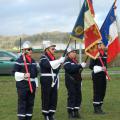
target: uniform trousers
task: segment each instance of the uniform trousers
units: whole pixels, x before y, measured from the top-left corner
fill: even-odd
[[[18,82],[16,84],[18,96],[18,115],[17,115],[19,120],[31,120],[33,111],[34,103],[35,96],[36,86],[35,82],[30,82],[32,83],[33,93],[31,93],[29,88],[28,81],[23,81],[25,80]]]
[[[106,76],[105,72],[101,71],[103,72],[101,72],[94,74],[95,73],[92,74],[93,86],[93,105],[94,107],[101,106],[102,106],[106,91]]]
[[[41,76],[40,80],[41,86],[41,93],[42,107],[42,114],[45,116],[53,115],[55,113],[57,105],[58,92],[57,87],[57,82],[54,87],[51,87],[52,83],[52,78],[48,76],[47,77],[45,76]]]

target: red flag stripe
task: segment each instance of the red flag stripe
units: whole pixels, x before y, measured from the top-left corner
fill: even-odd
[[[101,39],[100,33],[99,32],[95,24],[89,27],[89,28],[85,30],[85,47],[86,49],[88,46],[88,49],[91,44],[92,46],[94,42],[97,43],[94,41]]]
[[[108,48],[108,54],[107,63],[109,63],[114,60],[114,59],[116,56],[120,51],[120,43],[118,37],[115,38],[117,39],[113,40],[115,41],[111,43]]]

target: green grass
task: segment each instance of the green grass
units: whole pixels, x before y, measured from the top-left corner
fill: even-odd
[[[108,80],[106,96],[103,107],[107,114],[103,115],[96,115],[93,113],[92,98],[92,81],[90,80],[90,76],[83,75],[83,79],[82,92],[83,98],[82,102],[81,111],[82,120],[119,120],[120,118],[120,79],[120,75],[115,75],[111,76],[112,78],[113,79],[109,82]],[[0,76],[0,120],[17,120],[16,114],[17,108],[17,96],[16,92],[15,81],[13,77],[7,76]],[[61,77],[59,92],[58,100],[58,104],[56,113],[55,117],[56,115],[57,120],[68,120],[67,116],[66,107],[66,103],[67,95],[66,88],[65,88],[63,76],[61,74],[60,79]],[[41,114],[41,98],[40,100],[41,95],[40,90],[40,85],[38,89],[37,88],[35,103],[34,109],[33,118],[32,120],[42,120],[43,118],[43,116]]]

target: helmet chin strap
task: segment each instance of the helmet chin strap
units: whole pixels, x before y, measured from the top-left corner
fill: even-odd
[[[47,49],[49,53],[53,55],[49,49]]]
[[[27,50],[25,50],[26,55],[28,53],[30,52]]]
[[[24,50],[23,52],[24,54],[28,54],[29,51],[28,50]]]
[[[52,54],[50,50],[48,48],[48,51]]]

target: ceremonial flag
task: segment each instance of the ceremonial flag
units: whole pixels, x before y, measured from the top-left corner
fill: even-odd
[[[93,15],[91,13],[90,8],[88,4],[88,0],[85,0],[85,6],[84,10],[85,8],[84,12],[85,10],[84,17],[84,36],[85,48],[85,52],[86,54],[94,59],[95,59],[97,58],[99,54],[98,47],[98,41],[100,41],[102,39],[101,36],[99,29],[96,24],[94,20]]]
[[[102,36],[102,40],[104,44],[108,49],[107,54],[108,54],[107,61],[109,63],[115,58],[120,51],[120,45],[118,37],[117,25],[115,13],[115,7],[116,9],[115,4],[116,3],[114,3],[111,8],[102,26],[100,30]]]
[[[88,5],[90,9],[91,14],[94,16],[95,16],[95,14],[93,6],[93,1],[92,0],[88,0]]]
[[[84,20],[85,6],[85,0],[84,2],[81,9],[77,19],[75,25],[71,34],[71,37],[76,40],[80,40],[83,41],[84,33]],[[94,16],[94,14],[95,16],[93,7],[92,2],[93,4],[92,0],[88,0],[88,4],[90,9],[91,14]]]
[[[71,34],[71,37],[76,40],[83,41],[84,33],[84,12],[85,2],[84,2],[81,9],[78,17],[74,27]]]

